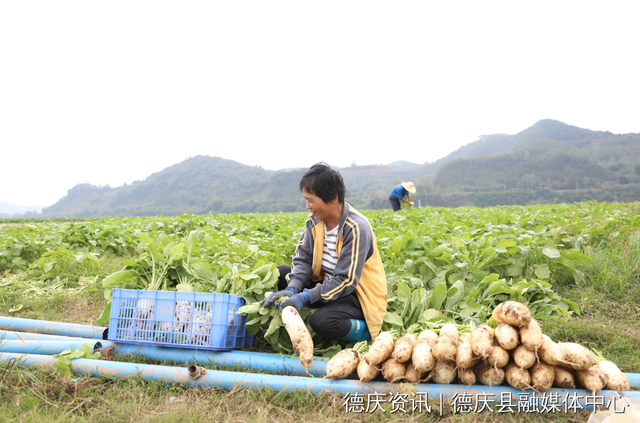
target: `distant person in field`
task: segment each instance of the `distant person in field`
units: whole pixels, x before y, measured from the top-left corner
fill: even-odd
[[[399,202],[403,202],[409,205],[413,205],[414,204],[410,197],[409,193],[415,193],[416,189],[413,183],[409,181],[410,182],[403,182],[392,189],[389,194],[389,200],[392,208],[394,212],[399,210],[401,206]],[[405,200],[405,195],[408,200]]]
[[[279,291],[266,298],[262,307],[269,307],[285,296],[289,298],[277,303],[280,310],[293,305],[298,311],[307,305],[314,310],[309,322],[313,330],[323,338],[345,340],[349,342],[358,342],[375,338],[380,331],[386,311],[387,297],[387,286],[385,273],[372,228],[366,217],[344,201],[346,190],[341,174],[323,162],[312,166],[301,179],[299,186],[310,214],[305,223],[305,230],[297,244],[291,266],[279,265],[280,276],[278,286]]]

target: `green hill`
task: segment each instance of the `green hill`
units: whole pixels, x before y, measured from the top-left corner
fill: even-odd
[[[245,212],[280,212],[305,211],[305,205],[299,190],[299,181],[307,169],[301,169],[277,172],[249,166],[217,157],[197,156],[153,174],[144,180],[116,188],[94,186],[89,184],[80,184],[70,189],[65,197],[52,206],[43,210],[43,217],[78,217],[162,215]],[[378,208],[372,198],[385,202],[391,186],[416,175],[415,170],[402,170],[406,168],[417,169],[418,165],[407,162],[391,166],[352,166],[340,170],[348,188],[347,201],[367,202],[365,207]]]
[[[579,188],[601,188],[604,184],[616,182],[615,174],[589,159],[587,151],[573,146],[565,141],[542,139],[523,141],[518,149],[505,153],[489,156],[458,159],[449,162],[441,167],[433,181],[434,189],[469,189],[487,191],[512,189],[517,188],[530,190],[538,188],[548,188],[556,190]]]
[[[412,196],[416,204],[452,207],[463,205],[485,206],[507,204],[531,204],[593,200],[602,201],[640,201],[640,134],[620,134],[583,129],[546,118],[515,135],[499,134],[481,136],[479,140],[459,148],[446,157],[433,163],[417,164],[401,161],[387,165],[365,166],[352,166],[340,169],[347,187],[346,200],[359,209],[388,208],[388,191],[395,185],[405,180],[413,180],[419,191]],[[197,156],[153,174],[142,181],[115,188],[81,184],[74,187],[60,201],[42,211],[42,217],[78,217],[197,214],[210,213],[304,211],[304,203],[298,189],[298,183],[306,169],[271,171],[216,157]]]
[[[593,131],[569,125],[550,119],[544,119],[515,135],[499,134],[481,136],[479,140],[461,147],[442,159],[432,163],[423,165],[421,171],[427,174],[435,174],[441,166],[455,159],[495,155],[516,150],[526,141],[538,139],[546,139],[564,141],[578,148],[586,150],[590,159],[597,163],[602,164],[606,163],[610,166],[616,166],[618,171],[624,166],[632,168],[640,163],[640,134],[627,134],[619,135],[601,131]]]

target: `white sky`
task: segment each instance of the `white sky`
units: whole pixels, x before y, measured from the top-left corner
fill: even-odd
[[[22,205],[52,205],[77,183],[117,186],[139,180],[194,155],[217,156],[268,169],[307,167],[321,159],[335,166],[384,164],[403,159],[418,163],[433,162],[485,134],[520,132],[545,117],[583,128],[621,133],[640,132],[639,2],[635,1],[350,1],[157,1],[17,1],[0,1],[0,200]]]

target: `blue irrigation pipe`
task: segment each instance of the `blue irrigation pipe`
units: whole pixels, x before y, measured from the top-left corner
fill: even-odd
[[[221,351],[201,350],[186,348],[156,346],[141,344],[129,344],[106,341],[102,341],[103,348],[112,343],[116,345],[115,352],[121,355],[136,355],[160,361],[171,361],[177,363],[187,363],[205,365],[211,365],[238,366],[269,371],[275,373],[284,373],[294,375],[306,375],[305,370],[297,357],[267,353],[240,351],[234,350],[225,352]],[[59,340],[89,342],[93,340],[86,338],[76,338],[34,333],[25,333],[10,331],[0,331],[0,344],[4,340]],[[309,370],[310,375],[321,377],[326,374],[326,364],[329,359],[322,357],[315,357]]]
[[[171,361],[177,363],[187,363],[205,365],[212,365],[237,366],[293,375],[306,375],[305,370],[297,357],[267,353],[240,351],[234,350],[225,352],[219,351],[203,350],[146,345],[126,344],[107,341],[102,341],[102,346],[105,347],[112,343],[116,345],[115,352],[121,355],[136,355],[160,361]],[[59,340],[89,342],[93,340],[86,338],[76,338],[42,334],[23,333],[8,331],[0,331],[0,344],[4,336],[4,340]],[[310,375],[321,377],[326,374],[326,364],[329,359],[322,357],[315,357],[309,370]]]
[[[136,355],[159,361],[171,361],[177,363],[183,363],[207,365],[237,366],[276,373],[304,376],[306,372],[297,357],[277,354],[234,350],[226,352],[173,347],[154,346],[142,344],[138,345],[112,342],[115,346],[115,353],[122,355]],[[0,331],[0,343],[3,339],[27,339],[82,341],[90,343],[91,339],[65,337],[52,335],[14,332],[8,331]],[[315,357],[309,370],[310,374],[316,377],[323,377],[326,373],[326,364],[329,359],[324,357]],[[624,373],[633,387],[640,387],[640,373]],[[102,341],[102,347],[109,346],[109,341]],[[349,378],[357,378],[355,374]]]
[[[0,342],[4,340],[46,340],[69,341],[82,341],[89,342],[91,341],[95,342],[97,340],[93,338],[86,338],[72,337],[60,335],[54,335],[38,333],[25,332],[2,330],[0,330]]]
[[[6,341],[0,341],[0,352],[28,354],[53,355],[58,354],[68,349],[80,349],[86,341],[67,341],[63,340],[59,341],[49,340],[8,340]],[[104,341],[92,340],[88,342],[91,346],[93,352],[94,352],[103,347],[103,342],[109,343],[109,341]]]
[[[261,389],[268,388],[278,392],[304,390],[315,393],[329,393],[339,395],[346,399],[363,399],[375,395],[379,400],[404,399],[415,405],[416,400],[432,399],[447,400],[466,398],[476,401],[482,400],[493,410],[499,405],[511,404],[518,407],[525,402],[526,407],[543,404],[547,407],[554,407],[558,412],[591,409],[601,401],[604,405],[613,404],[622,404],[623,397],[640,398],[640,392],[632,391],[624,392],[622,396],[616,392],[605,390],[595,394],[581,389],[552,389],[539,393],[530,390],[524,391],[504,386],[417,384],[378,382],[362,383],[356,380],[333,380],[328,379],[292,376],[285,376],[238,372],[208,370],[196,380],[189,378],[190,368],[185,368],[117,362],[87,359],[73,359],[70,370],[75,374],[98,377],[125,378],[135,376],[165,383],[177,383],[200,387],[217,387],[228,390],[238,386],[248,389]],[[44,355],[0,353],[0,363],[17,359],[18,366],[48,369],[53,369],[53,357]],[[356,405],[361,405],[363,401],[355,401]]]
[[[108,328],[77,324],[49,321],[28,319],[7,317],[0,316],[0,329],[13,331],[32,332],[36,332],[46,334],[70,336],[82,338],[103,339],[107,339],[108,335]]]
[[[627,378],[629,379],[631,386],[638,387],[640,387],[640,373],[624,373]]]
[[[199,350],[183,348],[162,347],[117,343],[111,342],[116,345],[115,352],[122,355],[132,354],[160,361],[168,360],[177,363],[184,363],[206,365],[212,365],[237,366],[275,373],[283,373],[303,376],[307,374],[298,357],[285,356],[276,354],[255,352],[239,351],[220,352],[207,350]],[[329,359],[321,357],[315,357],[309,370],[310,375],[318,377],[326,376],[326,365]]]

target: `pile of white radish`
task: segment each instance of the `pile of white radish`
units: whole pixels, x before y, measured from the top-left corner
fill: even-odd
[[[367,353],[362,356],[355,350],[344,350],[334,356],[327,364],[327,377],[334,379],[346,378],[356,371],[360,381],[365,382],[381,378],[390,382],[429,383],[446,384],[459,383],[469,385],[475,384],[493,386],[506,384],[517,389],[543,391],[555,387],[567,389],[582,388],[592,392],[608,389],[620,392],[631,389],[629,380],[612,361],[598,361],[589,349],[578,344],[569,342],[553,342],[548,336],[543,334],[541,326],[532,316],[527,306],[515,301],[506,301],[496,307],[491,316],[498,326],[494,329],[487,325],[476,326],[468,333],[460,334],[456,325],[444,324],[438,333],[432,330],[425,330],[416,337],[412,334],[401,336],[395,341],[390,332],[381,332],[372,343]]]

